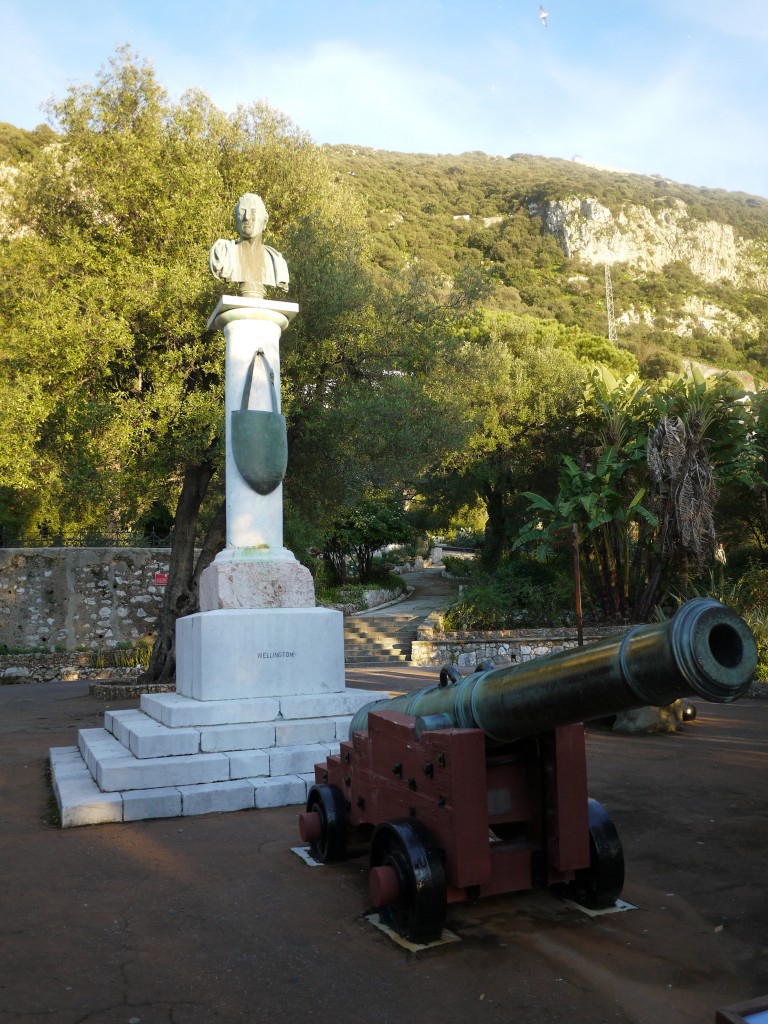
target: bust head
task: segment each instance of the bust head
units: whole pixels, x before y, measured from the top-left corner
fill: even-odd
[[[240,197],[235,207],[235,219],[238,231],[243,240],[259,237],[263,232],[268,220],[268,215],[265,205],[258,195],[251,193],[246,193]]]
[[[248,297],[264,297],[264,286],[288,290],[289,275],[285,260],[277,250],[263,243],[262,235],[268,220],[268,214],[262,199],[254,193],[245,193],[239,199],[234,210],[237,227],[240,236],[239,240],[219,238],[209,250],[209,268],[215,278],[241,285],[241,295]]]

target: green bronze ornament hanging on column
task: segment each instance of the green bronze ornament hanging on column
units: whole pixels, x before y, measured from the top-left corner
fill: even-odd
[[[250,487],[259,494],[266,495],[275,490],[282,482],[287,466],[288,452],[286,422],[285,417],[279,413],[274,374],[262,349],[258,349],[251,360],[244,384],[241,408],[231,413],[231,437],[232,451],[237,468]],[[255,364],[260,356],[268,376],[272,411],[250,410],[248,405]]]

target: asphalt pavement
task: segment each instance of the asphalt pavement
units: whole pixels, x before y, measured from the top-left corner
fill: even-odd
[[[89,695],[86,683],[0,685],[0,1024],[197,1024],[300,1021],[333,1024],[347,1016],[373,1024],[410,1021],[432,1024],[578,1022],[582,1024],[712,1024],[716,1008],[768,993],[768,956],[765,857],[768,834],[768,701],[747,699],[733,706],[700,705],[697,721],[677,736],[621,736],[591,728],[587,733],[590,791],[610,809],[624,844],[627,879],[623,896],[638,909],[592,919],[543,890],[450,906],[448,924],[460,941],[412,954],[369,925],[365,858],[311,869],[290,850],[299,843],[296,807],[64,829],[52,825],[47,748],[71,744],[78,728],[100,725],[106,708],[134,707],[137,701],[103,702]],[[434,681],[434,670],[393,667],[350,672],[349,684],[397,690]]]

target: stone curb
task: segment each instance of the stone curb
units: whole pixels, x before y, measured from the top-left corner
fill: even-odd
[[[415,587],[410,587],[400,596],[394,599],[358,612],[350,613],[350,617],[364,617],[373,612],[377,612],[386,608],[403,603],[406,600],[414,593]]]

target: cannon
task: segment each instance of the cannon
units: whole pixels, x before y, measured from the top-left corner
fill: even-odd
[[[495,668],[486,662],[464,679],[453,666],[441,669],[438,684],[364,706],[352,720],[349,740],[341,744],[339,754],[318,765],[298,827],[316,860],[326,863],[342,859],[350,845],[369,845],[370,896],[383,921],[412,942],[429,942],[441,935],[449,903],[545,886],[592,909],[613,905],[624,884],[624,857],[616,827],[601,804],[588,797],[584,722],[642,706],[668,704],[683,696],[723,703],[733,702],[748,690],[757,664],[757,647],[747,624],[729,608],[712,599],[696,599],[681,606],[670,621],[631,628],[628,633],[516,665]]]

